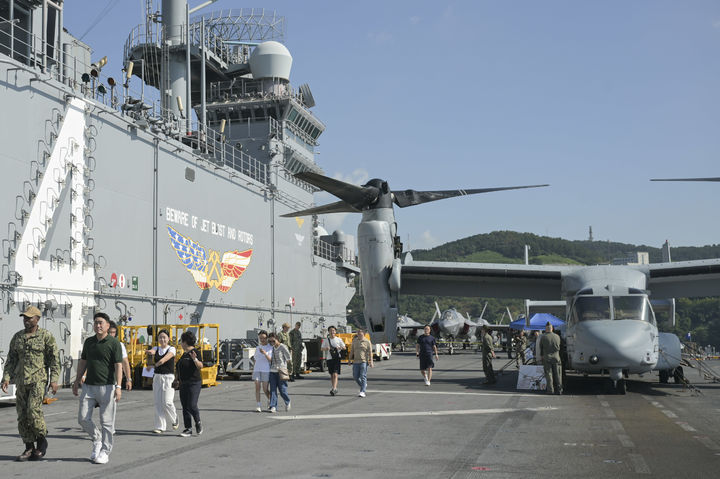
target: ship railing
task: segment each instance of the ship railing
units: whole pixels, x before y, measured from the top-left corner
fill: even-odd
[[[39,68],[44,71],[49,67],[51,73],[57,73],[57,66],[60,62],[61,54],[56,44],[51,44],[43,41],[43,39],[33,34],[29,31],[17,25],[18,19],[12,21],[0,15],[0,53],[1,53],[26,65]],[[47,48],[42,48],[44,43]]]
[[[124,46],[124,57],[125,61],[130,59],[133,51],[142,47],[151,46],[161,48],[165,34],[164,26],[158,23],[151,22],[135,26],[130,32]],[[206,28],[204,45],[206,50],[227,64],[243,63],[247,60],[241,49],[233,48],[226,44],[224,40]],[[202,29],[200,23],[192,23],[189,28],[191,46],[198,46],[202,44]],[[187,39],[188,29],[185,25],[181,25],[178,39],[178,46],[184,47]]]
[[[356,261],[353,252],[344,246],[338,245],[334,245],[319,238],[314,241],[314,255],[334,262],[338,262],[347,263],[355,265]]]

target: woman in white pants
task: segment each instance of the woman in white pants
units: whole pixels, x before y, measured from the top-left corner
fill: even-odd
[[[169,345],[170,336],[168,330],[162,329],[157,333],[158,346],[148,350],[147,354],[154,357],[154,367],[153,386],[155,410],[155,426],[154,433],[160,434],[166,430],[166,418],[171,423],[174,430],[178,429],[179,424],[176,409],[174,405],[174,397],[175,391],[172,386],[175,377],[174,372],[176,349]]]

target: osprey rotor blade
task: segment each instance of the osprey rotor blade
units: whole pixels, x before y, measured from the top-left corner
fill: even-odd
[[[453,197],[498,191],[518,189],[533,188],[549,186],[547,183],[542,185],[532,185],[507,187],[485,188],[480,189],[433,191],[417,191],[413,190],[393,191],[394,201],[399,207],[406,207]]]
[[[720,177],[710,177],[708,178],[689,178],[667,179],[652,179],[649,181],[697,181],[716,182],[720,182]]]
[[[359,210],[343,201],[315,207],[281,215],[281,217],[295,217],[327,213],[350,212],[359,212]]]
[[[300,179],[330,193],[356,208],[358,211],[371,204],[376,200],[379,194],[377,188],[368,186],[358,186],[315,173],[307,171],[298,173],[294,176]]]

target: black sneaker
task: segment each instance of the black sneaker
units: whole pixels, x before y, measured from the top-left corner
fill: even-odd
[[[336,392],[336,390],[335,389],[331,389],[330,391],[330,395],[333,396],[335,396]]]
[[[189,428],[185,428],[180,434],[181,437],[188,437],[192,435],[192,430]]]
[[[196,422],[195,427],[197,435],[201,435],[203,432],[202,422]]]

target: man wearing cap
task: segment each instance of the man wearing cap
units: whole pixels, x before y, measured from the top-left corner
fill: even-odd
[[[292,358],[292,371],[291,378],[300,379],[304,379],[300,374],[301,369],[303,344],[302,333],[300,330],[301,326],[301,322],[295,322],[295,328],[289,332],[289,342]]]
[[[289,350],[291,353],[291,347],[289,331],[290,329],[290,324],[286,322],[282,326],[282,331],[277,333],[277,335],[281,341]],[[292,359],[288,365],[288,372],[292,371]],[[290,374],[290,381],[294,381],[294,378],[292,374]]]
[[[42,402],[48,381],[47,369],[50,369],[50,388],[53,394],[57,393],[59,370],[58,351],[55,340],[51,333],[37,326],[42,313],[37,307],[31,306],[19,316],[23,317],[24,330],[17,332],[11,340],[0,387],[6,393],[10,383],[16,384],[16,408],[18,416],[18,429],[25,446],[25,451],[15,459],[19,461],[38,460],[45,456],[48,444],[46,439],[47,431],[42,410]]]
[[[546,322],[545,332],[540,339],[540,343],[539,350],[544,370],[547,386],[546,392],[549,394],[562,394],[562,380],[560,351],[561,341],[559,336],[553,332],[553,327],[550,322]]]

